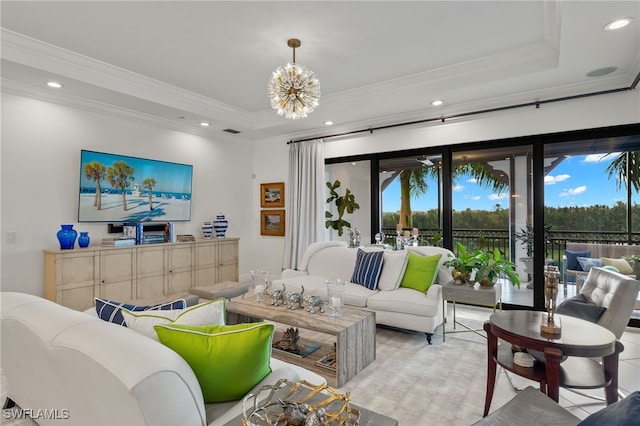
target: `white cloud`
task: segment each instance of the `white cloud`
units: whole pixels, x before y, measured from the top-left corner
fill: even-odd
[[[479,196],[472,196],[471,199],[476,201],[481,199],[483,197]]]
[[[465,182],[472,183],[477,183],[477,179],[475,178],[470,178]]]
[[[614,152],[616,153],[602,154],[593,154],[587,155],[583,161],[583,162],[588,163],[598,162],[603,161],[611,161],[612,159],[620,154],[619,152]]]
[[[559,182],[561,182],[566,180],[570,178],[571,176],[567,174],[561,174],[556,176],[548,175],[544,177],[544,181],[545,185],[553,185]]]
[[[499,200],[507,198],[508,194],[504,193],[500,194],[492,194],[487,197],[491,200]]]
[[[587,191],[587,187],[588,186],[584,185],[571,189],[566,189],[562,191],[558,196],[563,197],[575,195],[579,195]]]
[[[454,185],[452,189],[453,191],[458,192],[463,190],[464,188],[464,186],[460,185]]]

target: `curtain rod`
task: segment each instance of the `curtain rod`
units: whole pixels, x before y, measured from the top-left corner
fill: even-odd
[[[480,110],[429,118],[394,124],[338,133],[322,136],[306,138],[288,141],[286,145],[318,139],[325,139],[353,135],[367,132],[372,133],[375,131],[399,127],[438,121],[444,122],[449,119],[464,117],[525,107],[534,106],[539,109],[540,105],[551,103],[609,94],[634,90],[640,81],[640,74],[639,72],[632,84],[628,87],[620,88],[569,96],[529,102],[499,107]]]

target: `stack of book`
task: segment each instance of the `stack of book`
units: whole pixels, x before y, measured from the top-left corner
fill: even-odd
[[[103,238],[102,241],[102,246],[122,247],[125,246],[132,246],[136,245],[136,241],[135,239],[127,238]]]
[[[142,240],[142,244],[150,244],[163,243],[165,242],[164,235],[162,234],[144,234]]]
[[[182,235],[177,235],[177,240],[178,242],[182,242],[195,241],[195,239],[194,235],[186,234],[180,234]]]

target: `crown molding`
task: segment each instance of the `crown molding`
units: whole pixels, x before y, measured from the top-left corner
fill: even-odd
[[[212,99],[123,69],[29,37],[3,28],[1,30],[3,59],[34,68],[54,73],[92,85],[145,100],[207,117],[215,117],[239,127],[250,127],[249,112]]]
[[[107,115],[173,131],[190,134],[220,141],[236,142],[249,140],[240,135],[231,135],[224,132],[220,129],[210,128],[206,129],[196,125],[191,125],[177,121],[168,120],[158,116],[97,101],[83,97],[71,95],[61,92],[53,92],[44,88],[40,88],[5,78],[1,78],[0,82],[2,89],[2,93],[12,94],[18,96],[99,114]]]

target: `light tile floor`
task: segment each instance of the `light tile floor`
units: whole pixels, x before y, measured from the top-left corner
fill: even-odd
[[[640,389],[640,329],[628,327],[620,339],[626,349],[620,354],[619,367],[619,389],[625,395]],[[559,404],[571,412],[578,418],[582,419],[606,406],[605,402],[582,396],[561,387]],[[491,409],[493,411],[512,399],[517,393],[504,370],[500,368],[497,379]],[[456,309],[457,319],[466,318],[482,321],[487,320],[492,313],[492,309],[457,304]],[[517,388],[521,389],[529,385],[538,388],[538,383],[508,373]],[[604,389],[583,390],[583,393],[604,399]],[[452,318],[451,305],[449,302],[448,307],[448,318]]]

